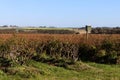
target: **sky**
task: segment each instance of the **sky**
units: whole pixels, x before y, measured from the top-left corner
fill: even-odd
[[[82,27],[86,25],[90,25],[94,27],[113,27],[120,26],[120,0],[0,0],[0,25],[9,25],[28,26],[46,26],[65,27]]]

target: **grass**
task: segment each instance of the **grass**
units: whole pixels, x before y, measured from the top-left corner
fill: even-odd
[[[99,64],[88,62],[89,63],[78,62],[73,65],[69,65],[68,68],[59,67],[51,65],[50,65],[43,63],[34,61],[30,61],[27,65],[19,66],[12,67],[7,70],[7,73],[4,73],[4,72],[0,70],[0,80],[120,80],[120,65],[111,65]]]

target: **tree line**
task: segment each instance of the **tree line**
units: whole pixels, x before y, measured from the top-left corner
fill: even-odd
[[[93,28],[91,32],[91,33],[96,34],[120,34],[120,27],[113,27],[115,28],[107,27],[95,27],[97,28]]]

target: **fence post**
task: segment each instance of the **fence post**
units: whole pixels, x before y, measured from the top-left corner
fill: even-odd
[[[19,30],[17,26],[16,29],[16,33],[19,33]]]
[[[85,27],[86,31],[86,42],[88,42],[89,35],[87,34],[91,32],[91,26],[86,25]]]

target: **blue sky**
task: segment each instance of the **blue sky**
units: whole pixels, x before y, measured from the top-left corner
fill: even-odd
[[[67,27],[81,27],[87,25],[91,25],[95,27],[98,26],[112,26],[110,27],[116,26],[120,26],[120,0],[0,0],[0,25],[9,25],[28,26],[48,26]]]

